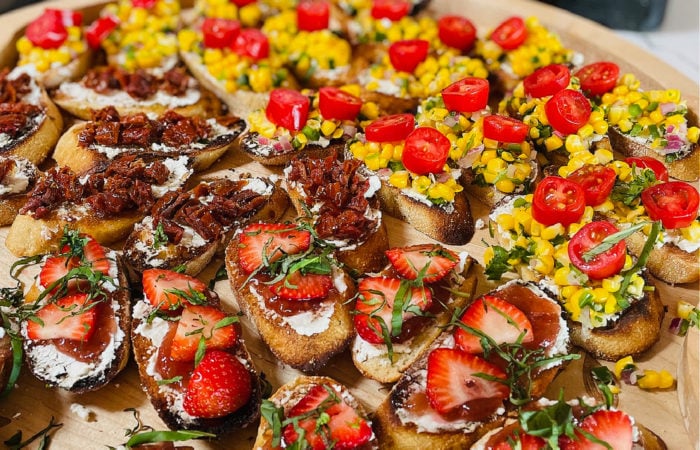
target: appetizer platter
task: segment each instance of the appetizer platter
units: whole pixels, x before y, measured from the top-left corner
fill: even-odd
[[[669,329],[677,329],[679,303],[698,308],[698,249],[684,250],[687,241],[698,241],[698,84],[605,28],[534,0],[316,2],[122,0],[97,4],[94,0],[51,1],[0,16],[0,77],[11,93],[10,105],[23,104],[21,125],[0,122],[2,156],[23,156],[21,133],[47,129],[41,140],[28,140],[27,158],[5,167],[3,175],[27,170],[29,196],[13,211],[0,210],[0,288],[7,297],[16,284],[17,262],[30,266],[18,276],[26,283],[25,304],[42,305],[20,319],[25,362],[13,388],[0,398],[0,440],[50,436],[50,448],[121,447],[136,433],[189,429],[214,434],[212,438],[182,443],[198,449],[274,448],[307,439],[319,449],[329,440],[363,448],[467,448],[498,436],[498,430],[518,419],[517,403],[541,397],[530,409],[545,410],[572,399],[579,429],[624,413],[605,409],[585,413],[585,396],[602,396],[591,381],[591,367],[606,366],[620,378],[615,386],[617,408],[630,416],[645,447],[670,449],[699,446],[684,424],[697,424],[697,347]],[[479,373],[469,383],[477,383],[485,401],[461,417],[456,411],[473,400],[455,400],[454,384],[463,371]],[[534,54],[522,61],[505,55],[523,45],[517,30],[557,41],[553,54]],[[503,384],[508,362],[536,354],[542,368]],[[290,422],[288,417],[321,411],[330,424],[329,436],[316,434],[310,419]],[[579,210],[548,203],[554,192],[576,192]],[[497,363],[490,361],[490,346],[516,345],[517,351]],[[220,405],[208,400],[213,384],[238,392]],[[672,217],[663,198],[689,198],[690,207]],[[436,164],[415,148],[448,148]],[[37,33],[36,17],[54,25],[46,36]],[[429,415],[411,419],[417,397]],[[569,340],[590,353],[569,356]],[[650,179],[638,193],[623,186]],[[434,21],[448,15],[438,37]],[[405,17],[407,30],[390,29]],[[3,305],[3,317],[20,317]],[[237,21],[223,18],[232,7]],[[91,85],[91,97],[77,97]],[[12,356],[0,373],[8,374]]]

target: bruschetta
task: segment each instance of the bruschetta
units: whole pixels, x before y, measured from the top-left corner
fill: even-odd
[[[27,194],[33,187],[36,181],[39,176],[39,172],[36,166],[26,159],[18,157],[4,157],[0,156],[0,225],[10,225],[16,216],[19,210],[23,207],[27,200]]]

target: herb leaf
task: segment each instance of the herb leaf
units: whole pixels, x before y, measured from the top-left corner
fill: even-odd
[[[176,431],[148,431],[132,435],[125,445],[128,449],[138,445],[150,443],[184,441],[193,439],[210,438],[216,437],[215,434],[193,430],[180,430]]]
[[[628,228],[616,232],[604,238],[600,243],[582,254],[584,261],[589,262],[597,256],[613,248],[616,244],[630,236],[647,225],[651,222],[640,222]]]

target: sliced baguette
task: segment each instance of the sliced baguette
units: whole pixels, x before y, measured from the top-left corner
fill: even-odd
[[[27,200],[26,193],[32,189],[39,174],[38,170],[34,164],[24,158],[16,157],[6,157],[0,156],[0,168],[2,168],[4,175],[0,177],[0,226],[10,225],[14,220],[17,215],[19,210],[23,207]]]
[[[667,243],[660,247],[653,247],[646,262],[646,267],[651,274],[665,282],[671,284],[692,283],[700,280],[700,250],[696,250],[692,252],[685,251],[672,243]],[[641,254],[647,239],[646,235],[639,230],[625,239],[628,250],[637,257]]]
[[[285,192],[276,185],[264,178],[242,178],[238,180],[218,179],[204,181],[191,190],[181,193],[172,192],[160,199],[153,207],[149,215],[136,225],[124,244],[123,253],[127,263],[139,273],[148,268],[172,269],[178,266],[184,266],[186,274],[194,276],[204,269],[216,253],[223,251],[230,240],[232,232],[238,227],[253,221],[278,220],[287,209],[288,201]],[[165,242],[161,241],[155,249],[157,223],[161,219],[172,223],[177,227],[182,227],[183,234],[177,245],[173,242],[167,232]],[[192,227],[193,221],[195,225],[202,220],[199,214],[191,215],[194,208],[210,208],[214,214],[205,214],[210,226],[206,227],[214,236],[203,236]],[[188,213],[184,214],[184,208],[188,208]]]
[[[334,390],[343,401],[354,409],[360,417],[369,422],[369,417],[361,404],[344,385],[328,377],[320,376],[299,376],[298,378],[280,387],[269,399],[277,408],[282,408],[286,417],[290,410],[315,386],[321,385]],[[269,450],[276,448],[272,444],[274,436],[273,430],[270,423],[264,417],[260,423],[257,436],[252,449],[259,450]],[[360,448],[369,450],[379,448],[376,438],[373,434],[369,442],[366,443]]]
[[[84,393],[102,388],[114,378],[128,363],[130,351],[131,316],[131,296],[125,270],[120,256],[110,250],[105,253],[110,265],[108,277],[110,281],[101,282],[101,290],[106,293],[104,299],[98,307],[99,326],[86,345],[92,345],[92,341],[102,342],[103,347],[95,347],[89,360],[79,359],[64,350],[62,339],[32,340],[27,334],[28,321],[22,323],[21,330],[24,340],[23,344],[26,360],[33,375],[48,385],[57,387],[76,393]],[[25,302],[43,305],[50,299],[50,294],[38,299],[42,289],[35,284],[27,294]],[[79,349],[82,343],[77,343]]]
[[[86,51],[81,53],[69,63],[65,65],[54,65],[44,72],[37,72],[38,81],[47,89],[57,88],[60,84],[78,79],[84,75],[88,68],[91,62],[92,56],[91,52]]]
[[[454,272],[448,274],[444,282],[440,281],[439,286],[446,288],[434,291],[444,293],[445,297],[433,295],[433,301],[441,305],[440,311],[434,315],[420,333],[413,337],[404,345],[394,345],[393,350],[394,359],[389,359],[386,345],[380,344],[371,344],[360,337],[356,336],[351,346],[353,362],[359,371],[366,377],[385,383],[392,383],[398,380],[403,372],[414,362],[423,355],[448,324],[455,312],[466,307],[471,301],[476,288],[477,278],[472,266],[476,263],[467,255],[463,255],[464,259]]]
[[[327,146],[315,145],[307,145],[301,150],[294,149],[290,142],[287,147],[279,145],[276,139],[270,139],[261,137],[257,132],[249,132],[242,137],[240,145],[241,150],[253,160],[267,166],[283,166],[289,164],[294,157],[302,157],[319,158],[338,153],[342,153],[345,146],[345,140],[332,140]]]

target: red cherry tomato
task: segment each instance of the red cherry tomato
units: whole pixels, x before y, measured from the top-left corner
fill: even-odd
[[[538,69],[523,80],[524,89],[526,94],[535,98],[550,96],[564,89],[569,85],[570,77],[570,73],[567,66],[560,64],[552,64]]]
[[[252,28],[241,30],[233,41],[232,50],[236,53],[240,55],[249,57],[256,61],[263,59],[268,57],[270,48],[268,38],[262,31]]]
[[[245,6],[249,4],[255,3],[258,0],[230,0],[230,2],[234,3],[238,8]]]
[[[151,8],[156,4],[157,0],[132,0],[132,4],[134,7],[138,7],[146,9],[150,9]]]
[[[426,59],[429,48],[429,42],[425,40],[416,39],[414,40],[405,40],[394,42],[389,48],[389,56],[392,66],[398,71],[413,73],[417,66]]]
[[[700,197],[697,190],[691,185],[687,183],[679,181],[670,181],[672,182],[662,183],[649,187],[642,192],[641,199],[645,207],[650,218],[655,221],[660,220],[664,228],[669,229],[683,228],[690,226],[697,217],[700,201]]]
[[[297,131],[304,127],[307,120],[310,101],[308,97],[295,90],[283,88],[278,88],[271,91],[269,101],[266,110],[266,115],[269,120],[278,126],[285,128],[290,131]]]
[[[594,96],[601,95],[611,90],[616,86],[620,70],[618,65],[612,62],[597,62],[585,66],[578,70],[574,75],[579,79],[582,90]]]
[[[446,108],[451,111],[466,112],[473,112],[481,110],[485,108],[488,102],[489,90],[489,84],[487,80],[474,77],[466,77],[448,86],[442,91],[442,95]]]
[[[329,24],[330,8],[327,1],[319,0],[302,0],[297,6],[297,26],[300,31],[314,31],[327,29]]]
[[[581,92],[568,89],[564,89],[554,94],[545,104],[545,112],[551,125],[555,130],[564,135],[574,134],[584,125],[587,123],[591,113],[591,106],[589,101]]]
[[[473,23],[464,17],[456,15],[448,15],[439,19],[438,24],[438,35],[441,41],[446,45],[457,49],[464,52],[471,49],[476,39],[476,29]]]
[[[103,16],[94,21],[86,30],[85,34],[87,42],[90,48],[95,50],[99,49],[101,44],[118,25],[119,23],[118,19],[113,16]]]
[[[387,18],[394,22],[399,20],[408,14],[411,8],[411,4],[407,1],[403,0],[374,0],[371,9],[371,14],[374,19],[380,19]]]
[[[507,143],[522,143],[528,135],[529,129],[528,125],[517,119],[499,115],[489,115],[484,118],[483,123],[483,129],[484,137],[490,139],[500,142]]]
[[[47,8],[45,11],[45,14],[50,14],[55,15],[57,19],[61,21],[66,27],[73,26],[80,26],[82,23],[83,16],[81,12],[77,11],[58,9]]]
[[[667,182],[669,178],[668,172],[666,166],[660,161],[652,157],[646,156],[642,156],[638,157],[629,157],[624,160],[630,167],[634,166],[638,169],[649,169],[653,171],[657,180]]]
[[[68,38],[68,33],[61,16],[47,10],[40,16],[28,25],[25,32],[26,37],[36,46],[46,49],[55,49],[60,47]]]
[[[585,198],[583,190],[578,184],[560,177],[548,176],[543,179],[537,186],[535,190],[531,209],[533,218],[542,224],[547,226],[559,223],[566,226],[578,221],[583,215],[585,208]]]
[[[388,142],[403,141],[411,132],[415,126],[415,119],[413,115],[409,114],[396,114],[385,116],[375,120],[365,128],[365,136],[368,141],[377,142]]]
[[[402,154],[402,162],[406,169],[417,174],[422,175],[442,172],[451,146],[449,139],[436,129],[429,127],[418,127],[410,133],[406,139],[404,148]]]
[[[319,89],[319,108],[322,116],[326,119],[349,120],[355,120],[360,111],[363,103],[361,99],[336,87],[323,87]]]
[[[500,24],[491,34],[490,39],[500,46],[503,50],[511,50],[517,48],[524,42],[527,37],[528,32],[525,23],[521,17],[511,17]]]
[[[569,175],[567,179],[578,184],[583,188],[586,206],[596,206],[602,204],[610,194],[614,186],[616,178],[616,174],[614,170],[606,166],[600,165],[586,164]]]
[[[231,45],[241,29],[240,23],[236,20],[223,19],[219,18],[207,17],[202,24],[203,42],[206,48],[220,49],[228,47]]]
[[[600,280],[614,275],[620,272],[624,266],[626,255],[626,245],[624,240],[619,241],[612,248],[594,256],[588,257],[584,254],[598,245],[607,237],[619,231],[617,227],[608,221],[594,221],[583,226],[571,239],[568,246],[568,253],[571,263],[593,280]]]

